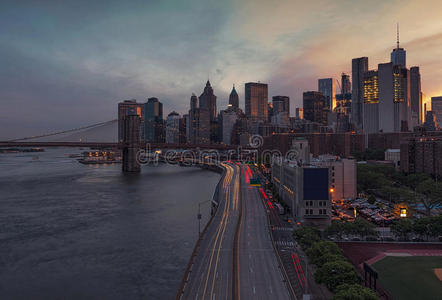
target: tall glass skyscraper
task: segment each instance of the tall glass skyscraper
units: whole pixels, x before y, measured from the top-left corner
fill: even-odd
[[[324,95],[325,99],[325,103],[326,107],[328,107],[331,112],[333,108],[334,108],[336,100],[335,93],[335,87],[334,82],[332,78],[327,78],[323,79],[319,79],[318,82],[318,91],[322,93]]]
[[[145,128],[145,141],[150,142],[157,143],[164,142],[164,135],[163,112],[163,106],[161,102],[156,98],[149,98],[147,102],[145,103],[144,108],[144,112],[145,118],[144,116]]]

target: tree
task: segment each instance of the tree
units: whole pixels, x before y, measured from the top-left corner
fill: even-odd
[[[425,236],[428,241],[428,237],[430,234],[429,225],[430,227],[431,218],[421,218],[415,220],[412,225],[412,232],[416,234],[421,237]]]
[[[310,248],[313,243],[320,241],[321,237],[320,236],[320,231],[316,227],[306,226],[293,231],[293,235],[294,237],[304,250]]]
[[[339,239],[342,239],[342,235],[344,234],[345,230],[346,222],[341,220],[332,220],[331,225],[327,227],[327,228],[324,233],[326,237],[330,237],[335,236]]]
[[[408,236],[410,232],[411,233],[413,229],[413,225],[410,219],[400,219],[400,220],[394,223],[391,227],[391,229],[395,235],[400,237],[403,240],[408,240]]]
[[[326,259],[331,259],[336,260],[336,257],[343,261],[343,253],[341,249],[333,242],[329,241],[321,241],[314,243],[311,247],[306,250],[306,253],[308,257],[310,262],[318,266],[321,266],[329,260]],[[324,256],[328,256],[327,258]]]
[[[332,261],[324,264],[319,268],[316,271],[314,275],[316,282],[325,284],[329,290],[333,292],[336,288],[339,285],[347,283],[348,284],[354,284],[359,283],[359,277],[354,268],[351,264],[345,261]]]
[[[336,289],[336,292],[333,297],[332,300],[376,300],[379,298],[378,297],[375,292],[368,288],[362,286],[358,284],[341,284],[343,285],[339,285]]]
[[[442,215],[438,215],[440,216],[431,217],[429,223],[428,230],[429,236],[434,237],[441,236],[442,234]]]
[[[431,217],[431,210],[436,207],[442,205],[442,183],[436,182],[432,179],[428,179],[421,182],[417,187],[417,191],[424,196],[420,197],[420,201],[427,210],[427,215]]]
[[[369,235],[375,235],[379,234],[375,231],[375,225],[361,218],[357,218],[353,223],[353,233],[361,236],[362,237]]]

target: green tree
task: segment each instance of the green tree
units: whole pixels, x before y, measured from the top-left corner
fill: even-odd
[[[324,264],[315,271],[314,277],[316,282],[325,284],[329,290],[333,292],[336,288],[339,285],[347,283],[348,284],[354,284],[359,283],[359,277],[354,268],[351,264],[345,261],[332,261]]]
[[[400,219],[400,220],[396,222],[390,227],[392,231],[396,236],[400,237],[400,239],[404,240],[408,240],[408,236],[410,232],[411,233],[413,229],[413,225],[410,219],[406,218],[408,219]]]
[[[430,219],[428,228],[429,232],[429,236],[434,237],[441,236],[442,234],[442,215],[437,215],[439,216],[431,217]]]
[[[418,192],[424,196],[419,199],[426,209],[428,217],[431,215],[431,210],[438,206],[442,205],[442,183],[436,182],[431,179],[427,179],[420,183],[417,187]]]
[[[332,300],[376,300],[379,298],[378,297],[375,292],[368,288],[362,286],[358,284],[341,284],[343,285],[339,285],[336,289],[336,292],[333,297]]]
[[[326,237],[337,237],[338,239],[342,239],[342,235],[343,235],[345,230],[346,222],[341,220],[332,220],[331,225],[327,227],[324,233]]]
[[[327,255],[329,256],[332,255],[339,256],[342,261],[343,252],[334,242],[328,241],[320,241],[315,243],[305,251],[308,257],[310,262],[318,266],[320,266],[327,262],[327,260],[323,257]]]
[[[352,224],[349,222],[352,226],[353,227],[352,232],[354,234],[361,235],[359,236],[364,237],[368,235],[377,235],[377,233],[375,230],[375,225],[362,218],[357,218]]]
[[[420,236],[421,237],[425,237],[428,241],[428,237],[430,234],[430,226],[431,218],[421,218],[415,220],[412,225],[412,232]]]
[[[320,231],[315,227],[307,226],[294,230],[293,235],[296,240],[301,246],[303,249],[307,249],[311,247],[312,244],[321,240]]]

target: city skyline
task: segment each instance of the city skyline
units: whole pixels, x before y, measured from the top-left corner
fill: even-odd
[[[190,95],[201,92],[205,81],[209,78],[218,97],[218,111],[226,107],[232,84],[236,85],[240,101],[240,107],[244,107],[244,83],[261,81],[269,84],[269,98],[275,95],[286,95],[290,97],[292,111],[301,106],[303,91],[316,90],[317,79],[331,77],[338,80],[342,71],[351,74],[351,58],[369,56],[369,69],[373,69],[379,63],[388,62],[391,50],[396,46],[396,21],[401,25],[401,45],[407,52],[407,67],[418,65],[421,70],[423,91],[429,99],[442,93],[439,83],[442,69],[435,57],[440,57],[442,35],[437,17],[438,3],[388,2],[379,5],[317,2],[306,4],[284,2],[270,7],[267,1],[253,6],[251,2],[216,3],[194,2],[186,5],[169,1],[158,4],[143,1],[129,7],[119,3],[108,3],[104,5],[53,4],[3,3],[0,37],[3,46],[0,60],[5,67],[1,72],[0,112],[1,138],[45,132],[54,128],[68,128],[111,119],[116,113],[115,104],[125,99],[134,98],[143,103],[150,97],[158,97],[165,105],[165,114],[175,110],[181,114],[186,112]],[[425,12],[426,17],[417,19],[412,15],[417,10]],[[339,14],[351,14],[360,18],[339,18]],[[194,23],[189,20],[198,15]],[[241,18],[249,16],[247,23]],[[313,23],[314,16],[321,17]]]

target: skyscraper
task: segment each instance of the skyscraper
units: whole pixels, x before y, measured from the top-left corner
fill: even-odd
[[[363,88],[364,84],[364,73],[368,71],[368,57],[360,57],[352,60],[352,92],[351,115],[351,121],[357,129],[362,129],[363,124],[363,110],[364,92]]]
[[[256,83],[250,82],[245,84],[245,112],[247,117],[252,120],[259,120],[264,122],[268,121],[268,85],[263,83]]]
[[[378,71],[369,71],[364,74],[364,89],[363,120],[363,126],[365,134],[376,133],[379,131],[379,84]]]
[[[272,97],[273,109],[273,115],[276,115],[281,112],[286,112],[289,116],[290,114],[290,98],[287,96],[274,96]]]
[[[127,113],[130,109],[134,109],[130,111],[136,113],[136,115],[140,117],[140,131],[139,129],[140,134],[140,138],[144,137],[144,128],[143,124],[144,120],[144,104],[140,103],[137,103],[136,100],[132,99],[133,100],[125,100],[122,102],[118,103],[118,141],[121,141],[120,142],[124,140],[124,118],[126,117]]]
[[[410,97],[411,115],[411,119],[412,127],[422,124],[422,99],[421,82],[421,78],[419,70],[419,67],[415,66],[416,67],[411,67],[410,72]]]
[[[233,133],[236,122],[238,120],[240,113],[240,111],[236,108],[230,105],[229,106],[226,110],[222,110],[220,113],[220,124],[222,135],[221,133],[222,138],[221,139],[222,143],[223,143],[227,145],[231,145],[233,141]]]
[[[391,63],[378,64],[379,88],[379,130],[386,132],[393,132],[408,131],[410,124],[409,118],[410,112],[410,74],[409,70],[398,65],[394,65]]]
[[[229,96],[229,103],[232,107],[237,108],[239,108],[239,97],[236,90],[234,84],[231,92]]]
[[[351,87],[350,76],[344,73],[342,73],[341,76],[341,94],[347,94],[351,93]]]
[[[318,91],[324,95],[325,99],[325,105],[329,108],[330,112],[334,108],[336,99],[335,96],[335,87],[334,83],[333,78],[327,78],[323,79],[319,79],[318,82]]]
[[[324,96],[322,93],[314,91],[303,92],[303,109],[304,119],[312,122],[316,122],[327,126],[327,113],[329,110],[326,105],[326,101]]]
[[[144,104],[145,138],[145,142],[159,143],[164,142],[164,135],[163,112],[163,105],[157,98],[153,97],[148,99],[148,101]]]
[[[186,129],[188,134],[187,141],[192,144],[210,144],[210,117],[209,110],[204,108],[200,108],[198,104],[198,100],[196,96],[192,94],[190,102],[190,108],[188,118],[188,122],[186,125],[188,129]]]
[[[442,124],[442,96],[437,96],[439,97],[431,97],[431,111],[432,111],[438,125]]]
[[[398,24],[397,31],[397,44],[396,48],[392,50],[391,55],[391,61],[393,64],[394,65],[398,65],[404,68],[406,68],[406,52],[404,49],[399,47],[399,26]]]
[[[217,113],[216,106],[216,101],[217,97],[214,94],[213,88],[212,88],[210,83],[209,80],[208,80],[204,89],[203,93],[200,95],[199,100],[199,108],[202,109],[207,109],[209,112],[210,120],[212,121],[216,120]]]
[[[180,143],[180,124],[181,118],[180,116],[177,112],[173,111],[167,116],[166,121],[166,135],[165,142],[167,143],[171,143],[176,144]]]

